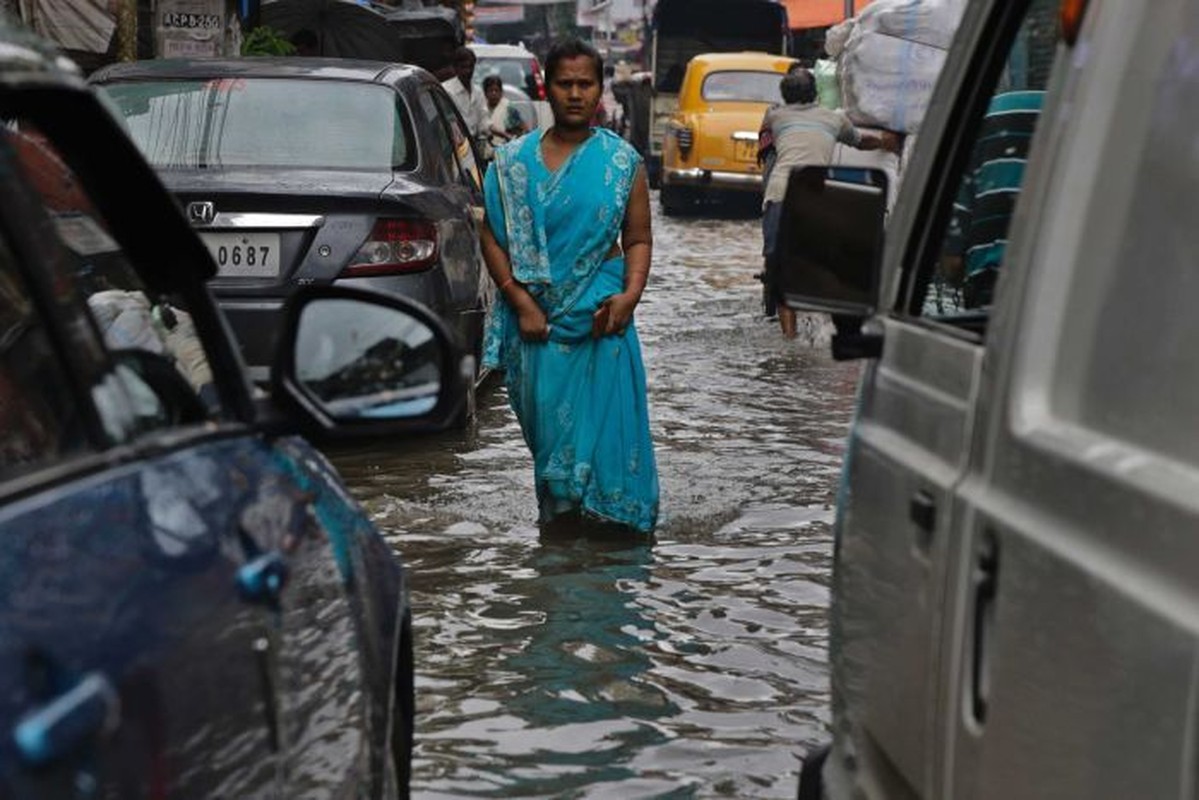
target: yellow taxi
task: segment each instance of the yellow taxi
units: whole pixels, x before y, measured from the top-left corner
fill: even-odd
[[[705,197],[725,192],[734,192],[761,195],[763,188],[761,169],[757,161],[758,132],[765,113],[771,105],[781,102],[780,80],[795,60],[789,57],[756,52],[700,54],[689,62],[680,91],[678,108],[667,127],[664,137],[660,201],[665,214],[683,212]]]

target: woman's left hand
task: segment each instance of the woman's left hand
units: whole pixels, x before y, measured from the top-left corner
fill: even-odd
[[[634,310],[639,300],[638,296],[627,292],[610,296],[603,301],[593,318],[592,336],[597,338],[607,335],[622,334],[632,318]]]

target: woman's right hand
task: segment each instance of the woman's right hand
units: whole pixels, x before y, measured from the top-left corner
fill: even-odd
[[[549,332],[548,317],[532,297],[528,297],[527,302],[520,303],[515,309],[518,316],[519,331],[522,340],[532,342],[543,342],[548,340]]]

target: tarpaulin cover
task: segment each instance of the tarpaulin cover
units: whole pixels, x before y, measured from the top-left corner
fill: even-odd
[[[789,26],[794,29],[825,27],[841,22],[845,18],[846,0],[783,0],[788,12]],[[854,15],[862,12],[871,0],[855,0]]]
[[[960,18],[961,8],[958,3],[941,0],[877,0],[860,15],[839,59],[839,73],[843,103],[851,119],[857,124],[910,133],[919,128]]]

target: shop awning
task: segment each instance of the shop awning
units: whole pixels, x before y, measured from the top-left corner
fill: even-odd
[[[846,0],[784,0],[784,4],[787,8],[790,28],[797,29],[820,27],[826,27],[840,22],[845,18]],[[870,0],[854,0],[855,14],[869,4]]]

